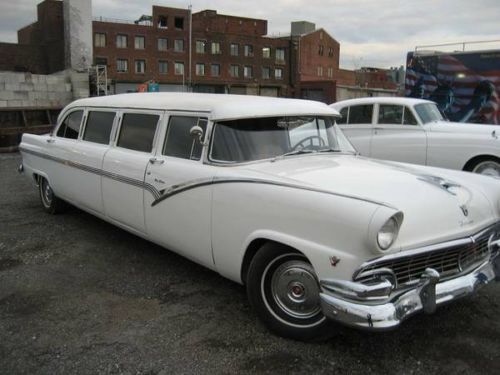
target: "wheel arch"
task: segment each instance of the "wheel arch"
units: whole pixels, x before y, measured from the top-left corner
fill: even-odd
[[[274,240],[268,238],[260,237],[252,240],[248,245],[245,250],[242,262],[240,273],[240,277],[243,284],[246,285],[247,281],[247,276],[249,267],[253,259],[257,253],[265,244],[269,243],[273,243],[279,246],[283,246],[288,248],[292,251],[300,254],[307,258],[307,257],[304,253],[293,246],[283,242]],[[309,263],[311,261],[308,259]]]
[[[483,154],[481,155],[477,155],[469,159],[465,164],[463,168],[464,171],[472,171],[472,170],[476,164],[482,161],[487,160],[494,160],[499,163],[500,163],[500,158],[497,156],[489,154]]]

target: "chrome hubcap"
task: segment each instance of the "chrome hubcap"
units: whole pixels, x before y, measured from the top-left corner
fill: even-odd
[[[485,175],[492,176],[500,177],[500,164],[494,161],[485,161],[480,163],[474,168],[473,172],[476,173]]]
[[[281,310],[291,317],[302,319],[308,319],[315,316],[320,312],[319,287],[312,268],[309,264],[299,260],[292,260],[284,263],[276,269],[271,280],[271,291],[273,299]]]
[[[44,204],[48,207],[51,205],[53,197],[53,193],[50,186],[46,180],[44,180],[42,184],[42,198],[44,202]]]

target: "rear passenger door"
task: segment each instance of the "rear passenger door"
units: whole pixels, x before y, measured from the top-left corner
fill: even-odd
[[[364,156],[370,156],[371,152],[371,141],[373,129],[372,123],[373,119],[373,112],[374,104],[360,104],[342,108],[340,112],[342,118],[337,121],[344,133],[359,153]]]
[[[374,128],[371,149],[371,157],[381,159],[425,165],[426,161],[427,139],[425,130],[418,123],[411,110],[407,106],[392,104],[378,104],[377,122]]]
[[[206,135],[207,125],[206,115],[183,114],[177,114],[169,117],[167,128],[155,155],[155,161],[148,164],[145,182],[152,185],[163,194],[160,199],[156,201],[149,195],[145,197],[145,209],[147,232],[150,238],[156,242],[193,260],[210,268],[214,267],[211,248],[211,233],[210,229],[211,215],[211,195],[212,187],[208,182],[212,180],[215,174],[215,167],[203,164],[202,160],[206,150],[198,141],[191,137],[190,130],[193,126],[197,125],[201,127]],[[169,195],[171,192],[178,190],[178,194]]]
[[[155,142],[159,126],[163,115],[161,111],[124,110],[119,113],[119,124],[113,144],[104,157],[102,177],[102,195],[105,214],[114,221],[134,231],[145,234],[144,207],[144,198],[158,198],[158,192],[151,186],[144,182],[146,167],[153,159],[155,151]]]

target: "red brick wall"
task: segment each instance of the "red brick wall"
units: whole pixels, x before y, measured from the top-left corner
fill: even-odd
[[[356,79],[355,72],[351,70],[341,69],[339,69],[336,74],[335,78],[337,85],[354,86],[356,85]]]
[[[340,46],[338,42],[322,29],[319,29],[314,32],[306,35],[300,38],[299,67],[298,66],[299,81],[309,81],[326,80],[333,81],[335,78],[335,74],[339,68],[339,58]],[[318,76],[318,67],[322,66],[323,72],[323,76]],[[328,77],[328,68],[333,68],[333,77]],[[331,47],[334,56],[329,56],[329,51]],[[320,54],[320,46],[323,46],[323,55]]]
[[[27,45],[8,43],[0,43],[0,56],[3,56],[0,60],[0,71],[26,71],[39,74],[44,74],[48,71],[46,63],[45,52],[42,47],[34,45]]]
[[[206,10],[193,14],[193,28],[197,30],[222,33],[245,35],[258,35],[263,36],[267,34],[267,21],[265,20],[255,19],[217,14],[215,10]]]

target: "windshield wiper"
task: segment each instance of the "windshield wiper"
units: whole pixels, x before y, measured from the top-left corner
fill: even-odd
[[[306,149],[297,149],[299,150],[294,150],[280,155],[280,157],[284,157],[294,155],[296,155],[305,154],[318,152],[316,150]]]
[[[322,149],[316,151],[318,152],[342,152],[342,150],[331,148],[326,148]]]

